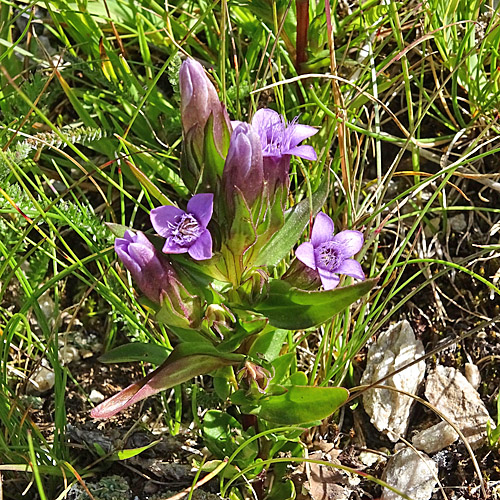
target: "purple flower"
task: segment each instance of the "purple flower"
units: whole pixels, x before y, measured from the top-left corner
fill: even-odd
[[[225,193],[228,199],[228,205],[233,206],[235,192],[241,193],[250,208],[263,191],[263,160],[260,140],[259,136],[249,124],[241,123],[235,129],[231,137],[230,145],[223,172],[223,181]]]
[[[357,279],[365,280],[361,265],[355,260],[350,258],[361,250],[364,240],[362,233],[354,230],[344,230],[333,236],[334,224],[330,217],[321,211],[316,217],[312,230],[311,241],[302,244],[296,249],[295,256],[307,266],[318,271],[322,284],[326,290],[331,290],[337,286],[340,280],[337,274],[345,274]]]
[[[254,129],[259,135],[262,147],[264,175],[269,186],[270,192],[274,192],[278,186],[283,185],[288,186],[289,178],[290,159],[292,155],[313,161],[317,159],[316,153],[312,146],[306,145],[299,145],[302,141],[318,132],[315,128],[297,123],[297,117],[286,126],[283,116],[271,109],[263,108],[256,112],[251,122]]]
[[[213,205],[213,193],[202,193],[192,197],[187,205],[187,212],[173,206],[163,206],[152,210],[150,216],[152,224],[157,233],[166,239],[163,249],[163,253],[188,253],[194,260],[204,260],[212,257],[212,237],[206,226],[212,217]]]
[[[114,247],[117,254],[129,271],[143,293],[151,300],[157,303],[161,302],[162,298],[162,293],[168,282],[168,275],[170,270],[170,266],[156,250],[152,244],[141,231],[136,234],[131,231],[127,230],[122,238],[116,238]]]
[[[252,120],[252,125],[256,130],[260,137],[262,146],[263,156],[276,159],[280,159],[285,155],[294,155],[308,160],[315,161],[317,157],[316,153],[312,146],[305,145],[299,146],[302,141],[318,132],[315,128],[297,123],[297,117],[290,123],[287,126],[282,115],[270,109],[265,108],[257,110]]]

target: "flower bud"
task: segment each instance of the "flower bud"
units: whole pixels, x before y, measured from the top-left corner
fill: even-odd
[[[229,149],[224,168],[223,177],[223,183],[228,205],[233,207],[234,201],[234,196],[241,195],[244,199],[249,208],[250,208],[263,192],[264,184],[263,162],[262,149],[260,139],[257,133],[247,124],[241,122],[232,133]]]
[[[246,361],[243,368],[238,373],[238,380],[245,383],[250,391],[255,388],[261,394],[265,393],[274,375],[268,370],[250,361]]]
[[[236,322],[236,318],[232,312],[227,307],[222,304],[209,304],[205,312],[205,319],[208,327],[217,332],[222,339],[234,331],[234,326]]]
[[[188,132],[195,126],[204,127],[211,113],[221,114],[221,106],[216,90],[206,75],[202,65],[194,59],[189,58],[183,62],[180,69],[179,78],[181,101],[181,116],[184,133]]]
[[[229,144],[231,125],[225,106],[220,102],[215,88],[207,76],[201,64],[192,59],[188,59],[182,64],[179,75],[179,79],[181,99],[181,118],[184,136],[182,161],[181,168],[183,180],[191,191],[215,192],[217,184],[221,177]]]
[[[294,287],[304,290],[313,290],[318,288],[321,284],[320,277],[317,271],[307,266],[298,259],[294,259],[290,266],[281,279]]]
[[[115,250],[122,261],[145,296],[153,302],[162,306],[156,316],[167,324],[187,328],[195,328],[199,326],[202,314],[201,299],[196,295],[190,294],[181,281],[176,271],[165,257],[159,252],[141,231],[136,234],[131,231],[127,230],[123,238],[116,238],[115,243]]]
[[[115,241],[115,251],[126,267],[145,296],[155,303],[160,303],[161,297],[168,280],[169,265],[142,232],[135,234],[131,231],[127,230],[123,238],[117,238]]]

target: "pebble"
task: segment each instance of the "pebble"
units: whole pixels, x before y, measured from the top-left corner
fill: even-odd
[[[469,383],[477,390],[480,385],[481,381],[481,377],[479,369],[475,364],[471,363],[465,363],[465,376]]]
[[[429,402],[459,428],[466,438],[473,449],[480,447],[485,441],[487,434],[487,421],[494,427],[488,412],[477,391],[459,371],[452,367],[438,365],[432,373],[428,376],[426,384],[425,395]]]
[[[79,361],[80,357],[78,350],[76,347],[69,345],[65,345],[59,349],[59,359],[62,365],[67,365],[74,361]]]
[[[370,384],[376,382],[388,374],[423,356],[425,352],[422,342],[416,339],[413,330],[408,321],[404,320],[392,326],[381,334],[375,343],[370,346],[367,356],[367,365],[360,384]],[[363,393],[363,402],[365,410],[371,418],[371,422],[379,431],[387,433],[389,439],[395,442],[407,432],[410,412],[414,399],[391,390],[373,389]],[[400,389],[415,395],[425,374],[425,362],[422,361],[386,380],[382,384]]]
[[[89,399],[92,403],[97,404],[101,403],[105,398],[105,396],[97,390],[93,389],[90,394],[89,397]]]
[[[456,441],[459,436],[455,430],[446,422],[443,421],[417,433],[412,440],[413,445],[418,449],[430,454],[437,452],[447,447]]]
[[[54,372],[50,366],[49,362],[44,358],[43,358],[39,367],[35,371],[29,379],[28,384],[27,391],[29,394],[42,393],[46,392],[53,388],[55,384],[55,376]]]
[[[421,452],[417,452],[406,446],[390,459],[384,472],[382,478],[386,483],[412,498],[414,500],[429,500],[437,483],[438,467],[428,456]],[[381,500],[400,500],[401,496],[385,487],[382,494]]]
[[[466,230],[468,225],[464,214],[460,213],[460,214],[454,216],[449,219],[449,223],[452,229],[457,232],[461,233],[465,231]]]

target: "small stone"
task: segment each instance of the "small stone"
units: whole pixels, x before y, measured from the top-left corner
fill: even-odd
[[[471,363],[465,363],[465,376],[469,383],[477,390],[480,385],[481,381],[481,377],[479,369],[475,364]]]
[[[59,359],[62,365],[69,365],[72,361],[76,361],[80,359],[78,349],[69,345],[65,345],[59,349]]]
[[[429,500],[437,483],[438,466],[428,456],[421,452],[417,452],[407,447],[400,451],[390,459],[384,472],[382,478],[386,483],[415,500]],[[385,487],[382,494],[381,500],[400,500],[401,496]]]
[[[456,441],[459,436],[451,426],[443,421],[435,425],[416,434],[412,440],[413,445],[418,449],[430,454],[437,452],[447,447]]]
[[[451,228],[455,231],[460,233],[465,231],[467,227],[467,222],[463,213],[454,216],[449,219],[449,223]]]
[[[423,356],[425,352],[422,342],[416,339],[410,324],[405,320],[394,325],[380,335],[376,342],[371,345],[368,351],[366,368],[361,380],[361,384],[368,385],[377,382],[385,376]],[[363,402],[365,410],[370,417],[373,424],[379,431],[386,432],[391,441],[396,442],[400,436],[405,435],[408,426],[410,410],[414,400],[407,396],[391,390],[373,389],[363,393]],[[421,361],[386,380],[381,384],[399,389],[415,395],[423,379],[425,370],[425,362]]]
[[[94,389],[90,392],[89,399],[92,403],[97,404],[98,404],[105,400],[105,396],[98,391]]]
[[[359,459],[362,463],[368,467],[370,467],[377,463],[381,462],[386,460],[386,459],[383,455],[376,453],[365,451],[364,451],[359,454]]]
[[[48,391],[54,387],[55,383],[55,375],[47,360],[43,358],[40,365],[29,379],[28,382],[27,392],[30,394],[39,393],[43,393]]]
[[[428,376],[426,384],[425,395],[429,402],[459,428],[466,438],[473,449],[480,447],[485,441],[487,434],[487,422],[494,426],[487,410],[478,393],[462,374],[454,368],[438,365],[434,371]]]
[[[54,316],[55,304],[48,291],[40,296],[38,300],[38,304],[40,308],[46,319],[50,319]]]

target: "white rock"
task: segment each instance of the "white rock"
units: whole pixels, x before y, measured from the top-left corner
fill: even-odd
[[[97,404],[98,404],[105,400],[105,396],[98,391],[94,389],[90,392],[89,399],[92,403]]]
[[[385,482],[415,500],[429,500],[437,483],[438,466],[428,456],[421,452],[416,452],[410,448],[404,448],[390,459],[382,477]],[[400,500],[401,496],[391,490],[384,488],[381,500]]]
[[[364,451],[359,454],[359,460],[365,465],[369,467],[373,466],[374,464],[386,461],[386,457],[380,454],[367,451]]]
[[[55,305],[53,300],[50,295],[49,291],[47,291],[41,295],[38,300],[38,304],[42,312],[47,319],[51,319],[53,317],[55,309]]]
[[[47,360],[43,358],[40,365],[35,371],[28,381],[28,393],[42,393],[52,389],[55,384],[55,375]]]
[[[471,384],[473,388],[477,390],[480,385],[481,381],[481,377],[479,369],[475,364],[471,363],[465,363],[465,376],[469,383]]]
[[[489,414],[478,393],[461,373],[454,368],[438,365],[434,371],[428,376],[426,384],[425,395],[429,402],[439,411],[452,421],[461,431],[467,439],[472,448],[479,448],[483,443],[487,434],[487,423],[490,418]]]
[[[430,454],[442,450],[456,441],[459,436],[451,426],[443,421],[435,425],[416,434],[412,440],[413,445],[418,449]]]
[[[80,359],[78,349],[73,346],[69,345],[65,345],[59,349],[59,359],[63,365],[67,365],[73,361]]]
[[[421,341],[415,339],[414,333],[410,325],[406,320],[394,325],[380,335],[376,342],[369,347],[367,358],[367,365],[360,384],[373,384],[385,376],[423,356],[425,352]],[[365,410],[371,418],[373,424],[380,432],[386,432],[391,441],[396,442],[400,436],[405,434],[408,426],[410,410],[414,399],[391,390],[374,389],[365,392],[362,397]],[[425,362],[421,361],[386,380],[382,384],[400,389],[415,395],[423,379],[425,370]]]

